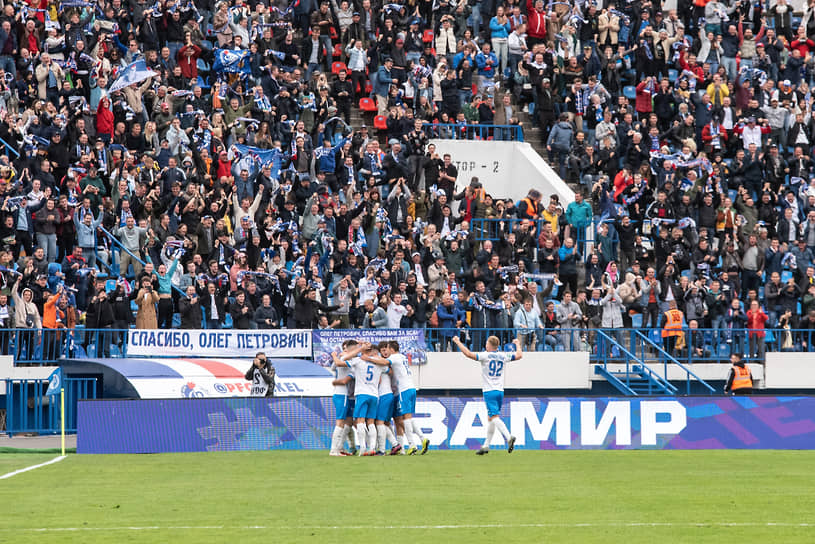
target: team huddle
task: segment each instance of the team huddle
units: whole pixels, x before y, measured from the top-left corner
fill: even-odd
[[[416,402],[416,390],[408,358],[402,354],[398,341],[384,341],[377,344],[348,340],[342,343],[342,352],[333,354],[334,388],[333,402],[336,412],[336,424],[333,431],[329,456],[349,456],[357,453],[361,456],[392,455],[426,453],[430,444],[413,418]],[[520,342],[515,340],[515,352],[500,351],[500,340],[492,335],[488,338],[485,352],[473,353],[454,336],[454,341],[465,356],[480,363],[482,368],[482,387],[488,415],[487,435],[483,446],[477,452],[480,456],[487,453],[494,434],[497,429],[507,442],[509,452],[513,452],[515,440],[500,417],[504,388],[505,364],[522,358]],[[396,433],[391,427],[392,420]]]

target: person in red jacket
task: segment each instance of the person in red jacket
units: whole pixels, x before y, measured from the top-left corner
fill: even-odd
[[[749,354],[763,360],[765,351],[765,325],[769,318],[760,307],[758,300],[753,300],[750,304],[750,309],[746,312],[747,318],[747,324],[749,339]]]
[[[656,89],[656,79],[650,76],[636,86],[636,92],[635,108],[641,118],[648,117],[642,114],[647,114],[653,112],[652,96]]]
[[[545,43],[546,29],[547,19],[543,0],[527,0],[528,25],[526,42],[529,50],[532,50],[537,43]]]
[[[96,126],[97,136],[103,140],[106,145],[110,143],[114,129],[114,116],[111,110],[110,100],[106,95],[100,99],[97,107],[96,116]]]
[[[186,40],[186,44],[177,52],[177,59],[178,65],[181,67],[182,75],[186,78],[196,82],[198,76],[197,67],[197,61],[201,54],[202,50],[201,48],[193,44],[189,33],[187,33]]]

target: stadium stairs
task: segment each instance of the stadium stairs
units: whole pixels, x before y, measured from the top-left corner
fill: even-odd
[[[604,331],[598,331],[595,339],[601,346],[608,345],[609,349],[622,357],[624,363],[614,363],[612,358],[603,356],[598,358],[593,368],[595,374],[603,377],[622,394],[628,396],[637,396],[660,395],[673,396],[679,394],[679,389],[668,380],[668,369],[677,367],[685,373],[687,387],[686,394],[691,394],[691,382],[695,380],[698,384],[697,389],[710,393],[715,393],[715,389],[705,381],[694,374],[692,370],[665,351],[660,344],[662,338],[653,338],[636,330],[631,330],[628,348]]]

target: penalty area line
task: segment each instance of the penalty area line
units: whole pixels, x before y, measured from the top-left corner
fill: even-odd
[[[30,471],[56,463],[64,460],[67,456],[59,456],[46,462],[34,465],[17,470],[4,474],[0,476],[0,480],[10,478],[16,475],[24,473]]]
[[[98,527],[62,527],[14,528],[0,529],[0,533],[7,532],[65,532],[142,531],[231,530],[321,530],[330,531],[353,530],[460,530],[483,529],[512,529],[535,528],[542,529],[617,528],[704,528],[708,527],[733,528],[783,527],[790,528],[815,528],[815,523],[758,522],[610,522],[542,523],[516,524],[454,524],[432,525],[385,525],[375,526],[363,525],[289,526],[259,525],[234,526],[222,525],[214,526],[140,526]],[[49,464],[58,461],[52,460]]]

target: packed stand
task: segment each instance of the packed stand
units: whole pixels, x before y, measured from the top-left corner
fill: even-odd
[[[575,6],[565,2],[421,2],[398,4],[299,1],[277,6],[242,2],[31,2],[5,5],[0,21],[0,135],[6,154],[0,161],[2,216],[0,267],[6,295],[0,295],[0,348],[7,352],[13,338],[18,357],[52,359],[95,344],[122,349],[125,328],[427,327],[431,348],[450,349],[452,337],[463,335],[474,349],[481,349],[491,328],[506,342],[517,335],[532,349],[608,351],[590,330],[637,326],[660,328],[670,351],[700,357],[723,342],[728,350],[763,355],[765,328],[798,331],[778,334],[776,349],[810,349],[808,330],[815,328],[815,190],[810,153],[815,133],[809,87],[815,77],[812,6],[799,23],[783,0],[764,11],[760,4],[699,2],[666,13],[650,2]],[[472,126],[496,126],[486,137],[504,139],[500,126],[517,125],[526,113],[544,136],[553,165],[581,190],[565,210],[556,197],[546,201],[537,189],[518,202],[487,194],[477,179],[461,179],[451,156],[439,156],[427,136],[483,137]],[[377,131],[348,126],[358,105],[377,114]],[[78,336],[63,332],[82,325],[101,334]],[[680,310],[682,332],[675,333],[672,310]],[[452,134],[433,126],[460,125]]]

